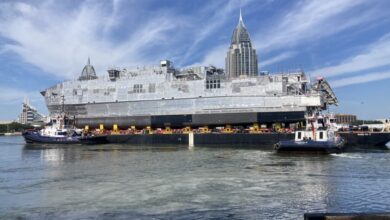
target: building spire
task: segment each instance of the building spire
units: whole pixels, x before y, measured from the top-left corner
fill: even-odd
[[[239,21],[238,26],[242,26],[245,27],[242,16],[242,10],[240,6],[240,8]]]
[[[239,21],[242,22],[243,21],[242,16],[242,10],[240,6],[240,14]]]
[[[90,57],[88,55],[88,63],[86,64],[90,65]]]

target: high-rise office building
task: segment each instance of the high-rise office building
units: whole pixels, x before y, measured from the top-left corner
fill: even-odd
[[[256,76],[258,73],[258,61],[257,59],[256,50],[252,48],[252,45],[248,31],[244,24],[242,17],[241,10],[240,11],[240,15],[238,24],[234,30],[232,35],[231,44],[227,53],[227,56],[225,60],[226,66],[226,73],[229,78],[235,78],[245,76]]]

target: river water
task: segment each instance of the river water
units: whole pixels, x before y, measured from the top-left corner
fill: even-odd
[[[272,151],[266,151],[251,149],[217,148],[156,147],[117,145],[85,146],[45,146],[33,148],[25,145],[22,137],[0,137],[0,218],[61,219],[212,219],[302,219],[305,212],[390,212],[390,152],[385,150],[346,153],[335,155],[317,155],[277,154]]]

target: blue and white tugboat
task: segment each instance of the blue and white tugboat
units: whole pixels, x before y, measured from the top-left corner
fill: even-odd
[[[82,133],[82,129],[77,129],[72,125],[72,121],[63,113],[56,117],[52,118],[48,124],[43,129],[39,130],[28,130],[23,132],[23,136],[26,142],[26,143],[55,144],[71,144],[80,143],[80,138]]]
[[[50,120],[43,129],[39,130],[25,130],[22,134],[26,142],[30,144],[36,143],[43,144],[70,144],[79,143],[82,132],[82,130],[74,128],[74,121],[69,118],[64,111],[64,96],[61,96],[62,104],[61,113],[58,114],[50,118]]]
[[[313,114],[315,115],[306,118],[306,130],[298,131],[295,132],[295,139],[293,140],[279,141],[274,147],[277,152],[299,151],[306,152],[312,152],[335,153],[341,153],[343,149],[344,144],[344,140],[337,134],[337,125],[335,122],[335,118],[331,115],[327,115]]]

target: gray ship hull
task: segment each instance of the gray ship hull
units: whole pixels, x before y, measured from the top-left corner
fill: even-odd
[[[262,124],[279,122],[292,123],[304,121],[304,113],[307,108],[296,105],[288,105],[288,103],[298,103],[303,97],[295,96],[285,97],[210,97],[208,98],[202,97],[183,99],[118,102],[96,103],[68,105],[52,105],[48,106],[50,112],[60,112],[62,107],[68,115],[72,115],[75,117],[76,125],[80,127],[87,125],[91,127],[99,127],[100,123],[107,127],[111,127],[115,124],[122,128],[127,128],[130,126],[174,127],[193,126],[203,126],[208,125],[213,126],[230,124],[239,125],[246,125],[256,123],[262,123]],[[313,101],[309,97],[309,101]]]
[[[263,124],[279,122],[284,123],[292,123],[304,121],[304,111],[300,111],[296,112],[268,112],[246,113],[231,113],[209,114],[179,115],[136,116],[98,117],[100,118],[76,118],[76,126],[81,127],[87,125],[91,127],[98,127],[100,123],[107,127],[112,127],[115,123],[121,128],[127,128],[131,126],[138,126],[143,127],[147,126],[158,127],[163,127],[167,126],[174,127],[197,126],[214,126],[230,124],[239,125],[244,125],[256,123],[260,123]]]

